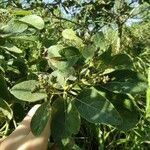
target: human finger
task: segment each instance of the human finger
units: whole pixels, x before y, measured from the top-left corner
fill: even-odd
[[[1,145],[0,149],[7,150],[11,149],[12,150],[17,150],[12,148],[17,147],[18,147],[19,144],[22,143],[22,142],[26,136],[30,133],[31,129],[30,128],[30,124],[32,117],[35,113],[37,109],[38,109],[40,105],[35,105],[35,106],[31,108],[31,109],[28,113],[27,115],[20,124],[11,135],[9,135],[7,139],[4,140],[1,144]]]
[[[50,122],[49,120],[45,128],[41,134],[42,135],[37,136],[34,136],[31,131],[29,134],[30,135],[27,135],[24,139],[23,144],[20,146],[18,150],[25,150],[29,149],[36,150],[45,150],[47,149],[48,141],[50,134]]]

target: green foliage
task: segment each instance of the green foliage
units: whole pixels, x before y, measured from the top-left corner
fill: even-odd
[[[119,114],[115,108],[112,103],[111,103],[96,90],[97,89],[92,88],[90,89],[83,89],[83,90],[75,100],[75,102],[76,106],[82,117],[89,121],[93,123],[99,123],[110,124],[114,126],[121,124],[122,120]]]
[[[44,22],[42,18],[36,15],[28,15],[18,20],[19,21],[26,24],[30,26],[32,26],[40,30],[44,28]]]
[[[49,120],[51,121],[51,135],[50,142],[52,141],[62,149],[85,149],[89,150],[94,149],[148,149],[150,140],[147,134],[150,129],[149,123],[150,111],[150,90],[149,83],[150,77],[148,69],[150,65],[149,52],[149,10],[149,1],[138,1],[138,6],[133,2],[119,0],[107,1],[109,0],[98,1],[100,0],[80,1],[75,0],[69,1],[57,1],[46,3],[40,0],[36,1],[29,0],[24,5],[19,1],[11,1],[9,2],[1,0],[0,5],[0,43],[0,135],[4,137],[8,135],[8,131],[13,131],[12,121],[15,125],[16,118],[21,116],[33,105],[29,103],[41,103],[41,105],[33,117],[31,123],[31,128],[34,135],[39,137]],[[128,25],[130,20],[136,17],[137,23],[132,22]],[[23,111],[16,111],[18,104]],[[18,119],[20,122],[23,118]]]
[[[69,137],[71,137],[72,134],[77,134],[79,130],[80,126],[80,117],[78,112],[75,107],[73,103],[68,103],[70,104],[65,105],[65,101],[62,99],[58,99],[53,103],[52,110],[53,108],[52,121],[52,135],[55,141],[57,142],[61,141],[61,139]]]
[[[45,128],[47,123],[48,123],[49,120],[50,122],[51,110],[48,103],[44,102],[46,103],[44,103],[38,108],[31,121],[31,128],[32,132],[35,136],[39,136]]]
[[[13,86],[11,90],[11,94],[12,94],[17,98],[21,100],[26,101],[33,102],[41,100],[47,97],[46,93],[43,91],[39,91],[38,86],[38,82],[34,80],[28,80],[30,81],[25,81],[15,85],[16,86]]]

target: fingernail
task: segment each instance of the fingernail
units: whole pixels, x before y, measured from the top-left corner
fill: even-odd
[[[42,105],[38,104],[34,106],[33,106],[28,113],[28,116],[32,117],[35,113],[37,109]]]

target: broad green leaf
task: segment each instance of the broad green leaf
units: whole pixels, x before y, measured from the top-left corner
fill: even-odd
[[[8,90],[6,82],[3,75],[0,73],[0,98],[3,98],[5,100],[10,100],[10,94]]]
[[[92,41],[93,41],[96,48],[100,48],[101,50],[105,50],[106,46],[105,38],[103,32],[99,32],[97,33],[92,37]]]
[[[104,52],[100,55],[100,59],[106,64],[109,65],[112,60],[111,52],[112,54],[111,46],[109,49]]]
[[[84,45],[82,39],[77,36],[75,31],[74,31],[71,29],[65,29],[64,31],[63,29],[62,35],[65,39],[69,40],[74,41],[77,47],[84,47]]]
[[[78,60],[79,56],[80,58],[80,53],[78,49],[74,47],[67,47],[65,48],[60,50],[59,52],[62,57],[66,59],[67,59],[69,66],[73,66]]]
[[[71,29],[65,29],[64,31],[63,29],[62,36],[66,39],[72,40],[76,39],[77,35],[76,37],[76,32]]]
[[[92,45],[87,45],[89,46],[85,46],[82,51],[82,54],[85,59],[92,58],[94,55],[95,50],[96,50],[94,46]]]
[[[0,117],[1,115],[7,117],[10,121],[12,119],[13,115],[13,113],[10,107],[6,101],[4,99],[0,98],[0,115],[1,113]]]
[[[36,86],[38,85],[38,81],[34,80],[28,80],[30,81],[25,81],[15,85],[16,86],[13,86],[10,92],[17,98],[20,100],[31,102],[33,102],[41,100],[47,97],[46,93],[45,92],[40,90],[36,90]]]
[[[48,49],[48,56],[49,58],[56,57],[60,57],[61,55],[59,53],[60,50],[64,48],[63,47],[62,45],[52,45],[54,46],[50,46]]]
[[[51,46],[48,50],[48,56],[49,60],[48,60],[50,67],[54,68],[52,69],[66,70],[74,65],[77,61],[80,55],[79,50],[74,47],[70,47],[64,48],[60,45],[54,45],[56,46]]]
[[[81,116],[87,120],[88,121],[94,123],[100,123],[109,124],[115,126],[116,126],[122,123],[122,121],[121,117],[118,112],[110,101],[109,101],[103,96],[94,88],[91,88],[87,89],[83,89],[80,94],[79,94],[75,100],[75,104]]]
[[[77,134],[79,130],[80,126],[80,118],[79,114],[76,109],[73,103],[70,103],[65,105],[66,101],[66,100],[61,99],[57,99],[53,104],[53,108],[52,121],[52,129],[51,127],[52,135],[54,140],[57,141],[62,140],[60,139],[65,138],[71,136],[73,134]]]
[[[146,97],[146,117],[150,117],[150,86],[147,90]]]
[[[127,95],[123,94],[115,94],[117,93],[110,92],[99,87],[100,86],[95,86],[96,89],[107,99],[111,102],[121,117],[122,121],[121,123],[115,126],[117,128],[121,130],[122,130],[126,131],[134,127],[135,127],[139,120],[139,114],[137,106],[135,106],[134,102],[130,99],[129,98]]]
[[[52,69],[56,69],[65,70],[67,67],[68,69],[68,63],[67,65],[66,59],[63,59],[60,54],[59,51],[64,48],[63,47],[62,45],[53,45],[55,46],[51,46],[48,50],[48,61],[49,65]]]
[[[110,73],[106,74],[105,74],[101,77],[107,77],[108,81],[105,82],[107,83],[102,83],[98,85],[110,91],[117,93],[130,93],[134,94],[136,93],[145,92],[145,91],[147,88],[147,84],[146,80],[144,76],[138,73],[131,70],[127,70],[123,69],[125,70],[116,70]]]
[[[42,18],[36,15],[28,15],[18,20],[21,22],[31,26],[37,29],[42,30],[44,27],[44,22]]]
[[[73,75],[75,75],[75,71],[74,68],[68,68],[68,69],[64,71],[58,70],[53,71],[50,75],[49,77],[50,79],[49,83],[50,81],[51,85],[52,83],[54,87],[58,88],[58,89],[63,87],[63,89],[66,85],[66,81],[70,80],[71,81],[75,81],[76,79],[77,78]]]
[[[8,25],[3,26],[2,29],[4,33],[21,33],[25,31],[25,29],[26,31],[28,27],[29,26],[16,20],[13,19],[11,20],[6,24]]]
[[[130,57],[126,54],[118,54],[113,56],[111,61],[110,64],[110,65],[117,66],[121,65],[124,66],[131,67],[132,65],[132,61]]]
[[[39,136],[45,128],[49,120],[50,120],[51,110],[50,106],[48,102],[43,103],[39,108],[38,108],[33,117],[31,121],[31,129],[32,133],[36,136]]]
[[[22,53],[22,52],[19,48],[12,44],[8,43],[4,44],[6,45],[0,46],[0,48],[1,48],[11,52],[18,53]]]
[[[123,121],[122,120],[122,124],[120,124],[117,126],[116,127],[121,130],[126,131],[130,129],[135,127],[139,120],[139,113],[138,111],[131,100],[129,99],[123,99],[125,100],[117,99],[116,97],[116,102],[117,104],[116,105],[113,103],[115,107],[119,113]],[[119,102],[117,103],[117,101],[121,101]]]

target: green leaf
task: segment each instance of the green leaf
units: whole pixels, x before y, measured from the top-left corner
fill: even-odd
[[[21,22],[31,26],[37,29],[42,30],[44,27],[44,22],[42,18],[36,15],[28,15],[18,20]]]
[[[110,73],[102,75],[104,76],[102,77],[107,77],[108,79],[109,80],[105,83],[100,83],[102,84],[98,85],[110,91],[117,93],[130,93],[134,94],[138,93],[145,92],[145,91],[147,88],[147,83],[145,77],[141,74],[138,73],[131,70],[127,70],[125,69],[123,70],[116,70]]]
[[[147,90],[146,97],[146,117],[150,117],[150,86]]]
[[[85,59],[92,58],[94,55],[95,50],[96,50],[94,46],[93,45],[89,45],[85,47],[84,47],[82,51],[82,54]]]
[[[110,65],[117,66],[121,65],[129,67],[133,66],[132,65],[132,61],[130,57],[126,54],[118,54],[114,56],[113,56],[111,61],[110,64]]]
[[[21,33],[25,31],[26,29],[27,31],[28,25],[25,24],[17,21],[18,20],[11,19],[13,20],[11,20],[6,24],[8,25],[3,26],[2,29],[4,33]]]
[[[80,147],[77,147],[77,145],[75,145],[75,140],[71,137],[67,137],[69,138],[64,138],[62,139],[58,142],[57,143],[59,149],[64,150],[82,150],[78,148]]]
[[[59,89],[60,88],[64,88],[66,85],[66,83],[69,79],[71,81],[75,81],[76,79],[77,78],[73,75],[75,75],[75,71],[74,68],[68,68],[68,69],[64,71],[58,70],[53,71],[50,75],[49,77],[50,79],[50,84],[53,84],[54,87]]]
[[[54,46],[50,46],[48,49],[48,56],[49,58],[56,57],[60,57],[61,55],[59,53],[60,50],[64,48],[63,47],[62,45],[52,45]]]
[[[55,46],[51,46],[48,50],[48,56],[49,60],[48,60],[50,67],[54,68],[52,69],[66,70],[73,66],[78,60],[80,55],[79,51],[78,49],[74,47],[70,47],[64,48],[60,45],[53,45]]]
[[[11,90],[11,94],[12,94],[17,98],[20,100],[31,102],[33,102],[41,100],[47,97],[46,93],[44,91],[38,90],[36,92],[36,86],[38,85],[38,81],[32,80],[28,80],[30,81],[25,81],[15,85],[16,86],[13,86]]]
[[[9,43],[4,44],[6,45],[0,46],[0,48],[1,48],[11,52],[18,53],[22,53],[22,51],[14,45]]]
[[[100,55],[100,59],[106,64],[109,65],[112,60],[112,55],[111,57],[112,51],[111,47],[109,47],[108,50],[107,50]]]
[[[32,13],[32,11],[30,10],[16,9],[14,10],[12,10],[12,14],[16,16],[20,16],[23,15],[21,16],[27,15],[31,15]]]
[[[121,130],[126,131],[130,129],[135,127],[139,120],[139,113],[138,111],[131,100],[129,99],[127,99],[121,100],[121,98],[119,99],[116,98],[116,103],[117,103],[116,105],[113,103],[120,115],[123,121],[122,120],[122,124],[120,124],[116,127],[119,128]],[[118,104],[117,102],[118,100]]]
[[[122,123],[122,121],[121,117],[118,112],[115,108],[111,102],[110,102],[103,96],[94,88],[89,88],[91,89],[83,89],[76,99],[75,100],[75,104],[81,116],[87,120],[88,121],[94,123],[100,123],[109,124],[115,126],[116,126]]]
[[[99,32],[97,33],[92,37],[92,41],[93,41],[96,48],[100,48],[101,50],[105,50],[106,49],[106,45],[105,38],[103,32]]]
[[[74,31],[71,29],[65,29],[64,31],[63,29],[62,35],[65,39],[69,40],[74,41],[77,47],[84,47],[84,45],[82,39],[77,36],[75,31]]]
[[[105,95],[114,106],[119,113],[122,119],[122,123],[116,126],[117,128],[121,130],[126,131],[130,129],[135,127],[139,120],[139,114],[137,106],[136,107],[133,101],[134,100],[128,99],[130,98],[126,95],[122,94],[117,94],[110,92],[106,92]]]
[[[13,40],[13,39],[17,40],[28,41],[36,42],[38,40],[37,36],[27,35],[18,35],[16,36],[10,36],[9,38]]]
[[[9,105],[8,104],[4,99],[0,98],[0,117],[1,115],[7,117],[10,121],[12,119],[13,115],[13,113]]]
[[[76,32],[71,29],[65,29],[64,31],[63,29],[62,36],[66,39],[72,40],[76,39],[77,35],[76,37]]]
[[[73,134],[74,134],[78,133],[80,126],[80,118],[79,114],[76,109],[73,103],[68,103],[65,108],[65,101],[62,99],[57,99],[53,104],[53,108],[52,121],[52,125],[51,129],[53,138],[55,141],[58,141],[64,138],[71,136]]]
[[[10,100],[10,94],[8,90],[6,82],[3,75],[0,73],[0,98],[3,98],[5,100]]]
[[[59,52],[62,57],[66,59],[67,59],[69,66],[73,66],[78,60],[80,56],[80,53],[78,49],[74,47],[67,47],[65,48],[60,50]]]
[[[36,136],[39,136],[45,128],[50,118],[51,112],[50,106],[48,102],[46,102],[42,104],[37,110],[32,118],[31,122],[30,126],[31,124],[31,129],[32,133]]]
[[[48,50],[48,57],[49,59],[48,60],[49,66],[53,69],[66,70],[64,69],[68,68],[68,63],[67,65],[66,59],[63,59],[60,54],[59,51],[64,48],[63,47],[62,45],[53,45],[55,46],[51,46]]]

